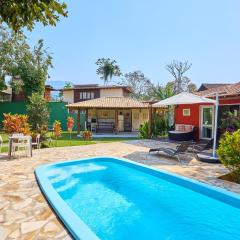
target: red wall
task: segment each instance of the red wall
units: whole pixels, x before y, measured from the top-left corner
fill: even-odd
[[[199,131],[200,119],[199,112],[200,114],[199,108],[199,104],[191,104],[187,105],[183,104],[185,105],[179,105],[175,107],[175,124],[186,124],[193,125],[196,127],[197,127],[196,135],[195,136],[196,140],[199,139]],[[190,109],[190,116],[183,116],[183,109]]]
[[[198,140],[200,136],[199,137],[200,119],[200,106],[212,105],[210,104],[190,104],[186,105],[186,104],[184,105],[180,105],[176,106],[175,111],[175,124],[188,124],[193,125],[198,128],[197,129],[195,137],[196,137],[196,140]],[[219,101],[220,105],[231,104],[240,104],[240,96],[239,99],[220,99]],[[190,116],[183,116],[183,109],[190,109]]]

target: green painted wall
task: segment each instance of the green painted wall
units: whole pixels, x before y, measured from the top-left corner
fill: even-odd
[[[70,116],[74,117],[75,121],[74,128],[75,131],[77,128],[77,113],[69,114],[67,108],[65,107],[66,103],[62,102],[49,102],[48,104],[50,115],[49,124],[49,128],[52,128],[53,122],[58,119],[61,123],[61,125],[63,130],[67,130],[67,126],[66,125],[67,121],[67,117]],[[2,126],[3,117],[3,113],[8,113],[17,114],[15,113],[22,114],[26,114],[26,103],[24,102],[2,102],[4,103],[0,103],[0,125]],[[81,114],[81,131],[84,128],[85,116],[84,114]]]

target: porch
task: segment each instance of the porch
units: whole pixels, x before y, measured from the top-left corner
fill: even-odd
[[[151,109],[148,103],[144,103],[140,101],[131,98],[123,97],[103,97],[99,98],[80,102],[67,105],[67,108],[72,111],[77,111],[77,129],[78,135],[80,132],[80,113],[83,112],[85,113],[85,124],[84,128],[93,132],[96,137],[108,136],[112,137],[117,134],[117,137],[121,136],[126,137],[129,135],[131,137],[136,137],[139,127],[145,122],[151,122]]]
[[[134,139],[139,137],[138,132],[136,131],[134,132],[118,132],[117,134],[113,133],[93,133],[93,137],[94,139],[103,138],[123,138],[123,139],[127,138],[132,139],[130,138]]]

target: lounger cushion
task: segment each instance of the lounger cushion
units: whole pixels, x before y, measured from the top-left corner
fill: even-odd
[[[187,132],[191,132],[193,130],[194,126],[192,125],[184,125],[184,131]]]
[[[184,132],[185,130],[185,128],[183,124],[175,124],[175,130],[178,131]]]
[[[186,133],[184,131],[172,130],[170,131],[169,132],[169,133],[178,134]]]

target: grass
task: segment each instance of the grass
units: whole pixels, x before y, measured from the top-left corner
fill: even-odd
[[[84,139],[77,137],[77,133],[75,132],[72,133],[72,137],[70,141],[69,133],[65,131],[63,131],[61,136],[57,141],[54,139],[52,137],[52,133],[50,132],[47,133],[47,136],[49,139],[52,138],[52,141],[51,143],[46,142],[47,147],[61,147],[74,146],[78,146],[94,144],[101,143],[120,142],[130,140],[139,139],[137,138],[99,138],[93,139],[89,141],[85,141]],[[4,146],[8,144],[8,134],[1,132],[0,133],[1,137],[2,135],[4,147],[3,145],[2,152],[6,152],[8,151],[8,147],[6,146]]]

